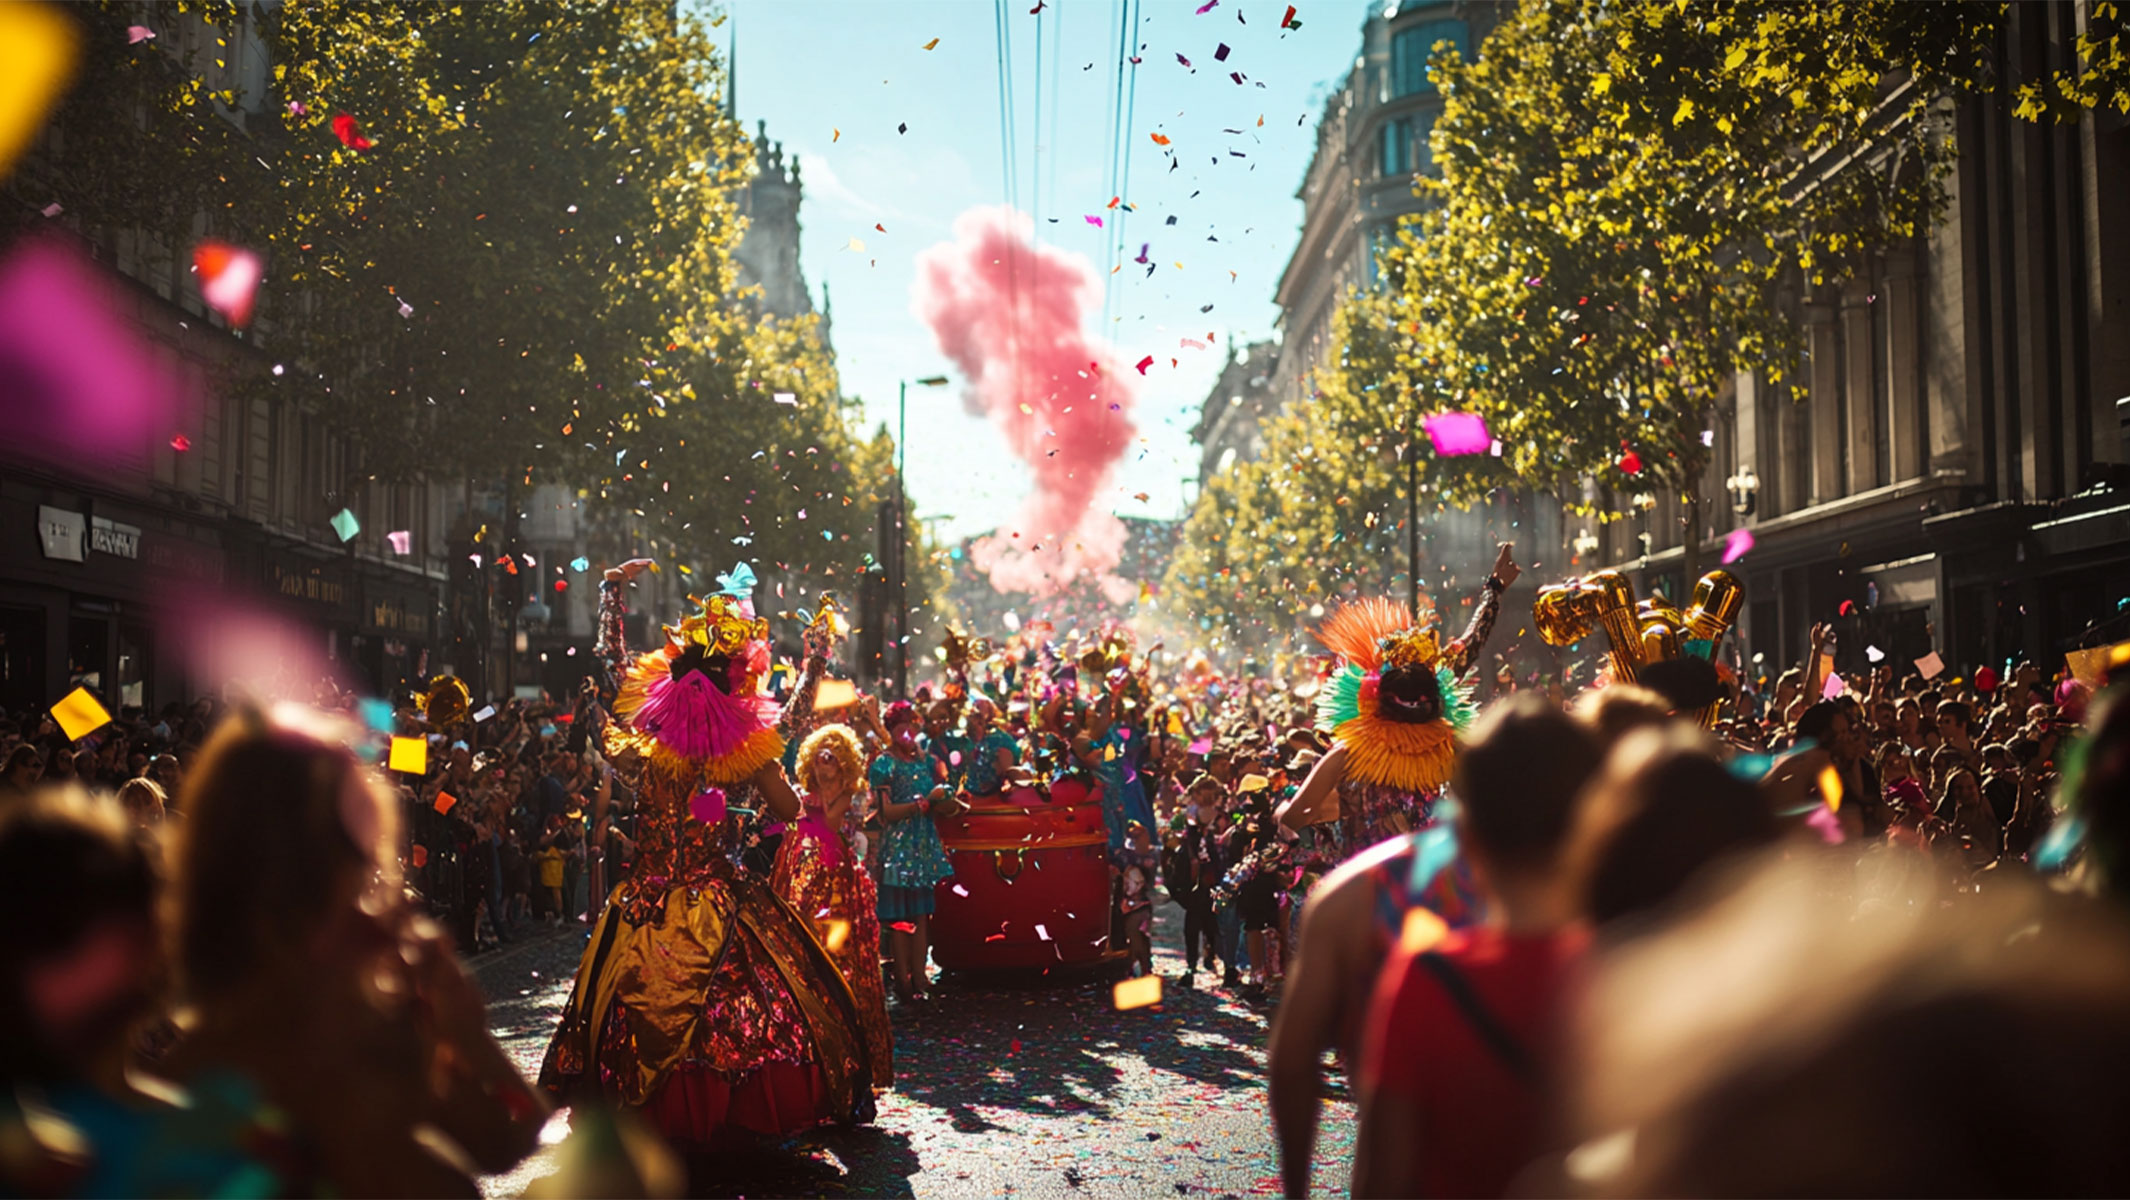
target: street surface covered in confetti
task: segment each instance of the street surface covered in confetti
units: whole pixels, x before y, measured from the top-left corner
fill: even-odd
[[[895,1005],[897,1088],[882,1098],[877,1122],[867,1129],[822,1131],[689,1165],[692,1195],[831,1195],[1223,1196],[1279,1194],[1278,1160],[1266,1103],[1263,1049],[1269,1014],[1215,988],[1183,989],[1171,978],[1181,970],[1176,909],[1165,904],[1154,929],[1165,996],[1160,1007],[1117,1012],[1109,979],[1084,974],[1063,982],[942,983],[924,1006]],[[582,935],[544,932],[475,960],[495,1033],[529,1078],[536,1070],[570,985]],[[1354,1125],[1342,1076],[1332,1074],[1314,1185],[1332,1195],[1345,1190]],[[483,1181],[486,1195],[514,1195],[555,1167],[548,1149],[515,1170]]]

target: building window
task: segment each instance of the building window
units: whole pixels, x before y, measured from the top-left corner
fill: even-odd
[[[1412,172],[1412,122],[1405,117],[1384,123],[1380,131],[1380,159],[1381,175],[1386,178],[1409,176]]]
[[[1431,175],[1436,174],[1431,142],[1432,131],[1440,110],[1432,110],[1418,115],[1419,126],[1413,144],[1412,169],[1415,173]]]
[[[1391,50],[1391,98],[1437,90],[1428,73],[1428,60],[1437,42],[1448,41],[1456,48],[1461,58],[1469,59],[1468,28],[1464,21],[1451,19],[1421,22],[1393,34]]]

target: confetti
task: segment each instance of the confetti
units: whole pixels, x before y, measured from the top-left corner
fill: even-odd
[[[156,39],[157,35],[154,31],[145,26],[139,25],[132,25],[127,28],[128,44],[138,44],[144,41]]]
[[[1220,43],[1217,48],[1214,55],[1215,60],[1225,62],[1231,52],[1230,47],[1224,43]]]
[[[344,146],[359,152],[366,152],[373,148],[374,142],[360,133],[356,119],[346,112],[340,112],[332,120],[331,125],[336,136]]]
[[[83,687],[77,687],[52,707],[51,715],[69,740],[78,740],[109,723],[111,718],[96,696]]]
[[[190,450],[191,445],[189,438],[183,434],[176,434],[170,440],[170,446],[174,451],[182,453]]]
[[[848,938],[851,931],[850,921],[839,919],[832,919],[823,923],[821,933],[821,941],[824,948],[833,953],[839,950]]]
[[[260,260],[252,252],[215,239],[201,241],[194,249],[193,260],[203,302],[237,328],[245,327],[252,316],[255,294],[263,272]]]
[[[447,791],[440,790],[433,804],[434,810],[440,815],[447,815],[458,802],[457,798]]]
[[[795,393],[787,392],[778,392],[773,394],[773,401],[779,405],[796,406],[798,401]]]
[[[390,744],[388,767],[392,771],[418,775],[425,774],[427,766],[427,743],[422,737],[393,737]]]
[[[1846,686],[1845,681],[1836,673],[1830,671],[1825,680],[1822,689],[1822,699],[1832,700],[1841,696],[1845,690]]]
[[[71,15],[62,13],[60,5],[0,4],[0,176],[42,127],[47,108],[58,96],[73,70],[80,37]]]
[[[1084,217],[1086,223],[1099,228],[1104,226],[1104,221],[1101,216],[1089,214]]]
[[[350,541],[360,532],[361,526],[356,516],[348,508],[343,508],[330,519],[330,524],[342,543]]]
[[[1207,0],[1207,2],[1195,10],[1195,15],[1203,15],[1218,6],[1219,0]]]
[[[428,858],[427,848],[417,842],[411,847],[410,858],[411,864],[417,869],[425,868]]]
[[[1118,981],[1113,987],[1113,1006],[1119,1012],[1160,1004],[1162,997],[1162,979],[1157,975],[1149,975]]]
[[[1866,647],[1867,660],[1871,663],[1875,664],[1881,662],[1886,658],[1886,654],[1874,645]]]
[[[1726,535],[1724,551],[1720,562],[1727,565],[1737,562],[1751,552],[1755,544],[1755,539],[1751,530],[1741,527],[1731,531]]]
[[[1640,474],[1643,468],[1642,458],[1634,451],[1628,450],[1621,455],[1617,461],[1618,468],[1623,473],[1631,476]]]
[[[1830,763],[1819,771],[1817,779],[1818,787],[1828,809],[1838,812],[1843,798],[1844,789],[1840,774],[1833,764]]]
[[[922,49],[929,51],[934,50],[941,40],[938,36],[923,44]]]
[[[1423,421],[1423,426],[1437,455],[1458,456],[1483,453],[1489,449],[1492,439],[1485,420],[1477,414],[1461,412],[1448,412],[1428,416]]]
[[[1296,6],[1290,5],[1286,8],[1285,14],[1280,21],[1280,28],[1297,30],[1301,27],[1301,23],[1295,19],[1297,10]]]
[[[404,530],[387,532],[386,539],[390,547],[395,554],[404,555],[411,553],[411,532]]]
[[[1156,145],[1167,146],[1171,144],[1170,138],[1158,132],[1154,132],[1149,135],[1151,139]]]
[[[724,789],[712,787],[694,795],[689,802],[689,814],[692,819],[704,825],[714,825],[723,821],[727,813],[727,797]]]
[[[1153,356],[1147,355],[1135,365],[1139,374],[1145,375],[1150,367],[1155,361]]]

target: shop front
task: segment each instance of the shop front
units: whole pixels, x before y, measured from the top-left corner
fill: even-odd
[[[111,708],[152,708],[189,697],[176,629],[187,604],[222,587],[226,565],[219,530],[185,514],[15,479],[0,487],[0,705],[12,711],[45,707],[76,686],[89,688]]]

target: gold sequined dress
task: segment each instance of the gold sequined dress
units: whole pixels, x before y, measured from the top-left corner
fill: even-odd
[[[801,818],[793,823],[780,845],[772,881],[773,889],[811,922],[851,988],[871,1056],[871,1080],[876,1091],[890,1087],[893,1077],[893,1043],[879,954],[880,938],[876,886],[842,832],[830,826],[823,810],[808,797]]]
[[[674,753],[664,736],[619,721],[602,732],[602,747],[638,794],[638,854],[630,877],[618,883],[590,936],[571,995],[542,1065],[540,1085],[565,1100],[588,1093],[639,1112],[670,1140],[702,1146],[743,1131],[775,1137],[828,1122],[864,1122],[873,1117],[872,1054],[852,991],[806,920],[762,878],[734,864],[738,819],[728,812],[754,799],[744,782],[781,752],[783,740],[771,727],[701,758]],[[678,646],[634,661],[616,716],[632,712],[631,686],[661,687]],[[747,695],[735,665],[730,695]],[[702,799],[722,787],[734,790],[714,803]]]

